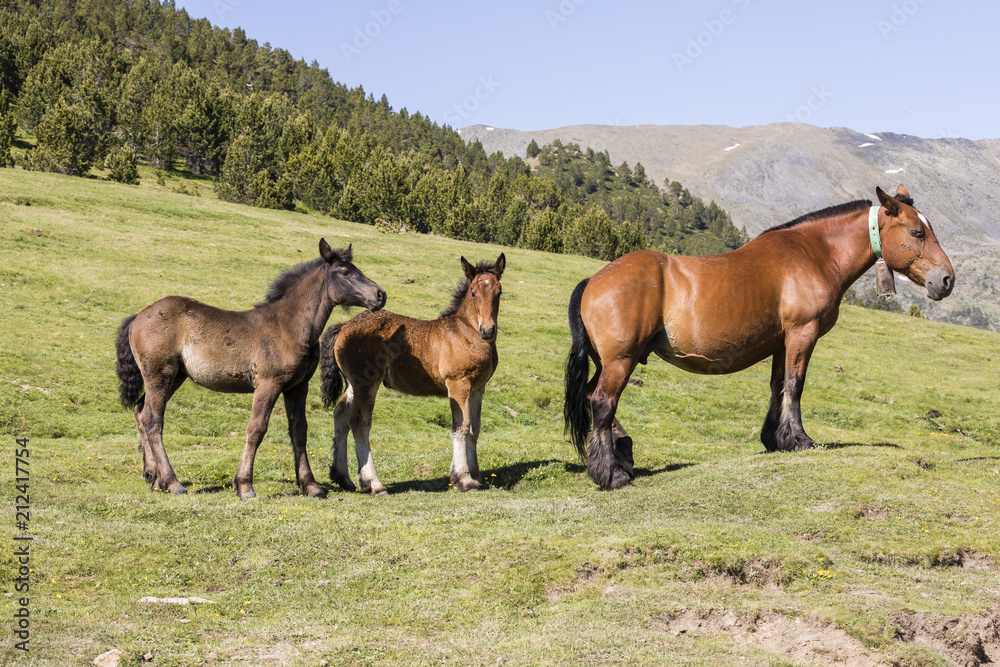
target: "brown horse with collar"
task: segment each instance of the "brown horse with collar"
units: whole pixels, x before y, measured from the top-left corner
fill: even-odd
[[[453,456],[450,474],[452,485],[461,491],[477,490],[484,482],[478,465],[477,450],[484,391],[498,364],[496,344],[501,278],[505,268],[505,257],[502,253],[493,265],[483,261],[474,267],[462,257],[463,279],[453,293],[453,303],[436,320],[420,320],[385,311],[362,314],[327,331],[321,345],[322,394],[325,406],[336,402],[331,481],[348,490],[355,490],[347,468],[347,430],[354,436],[361,489],[375,495],[388,494],[376,473],[369,441],[372,413],[380,384],[409,395],[448,397],[451,403]],[[349,385],[341,397],[344,377]]]
[[[180,494],[187,492],[176,477],[162,444],[164,411],[167,401],[188,377],[201,386],[221,392],[254,394],[243,457],[232,484],[241,499],[254,498],[252,483],[254,456],[267,429],[270,415],[279,395],[284,395],[297,479],[302,494],[318,498],[326,494],[313,478],[306,451],[307,426],[305,408],[308,385],[319,361],[319,339],[334,306],[361,306],[375,310],[385,305],[386,293],[352,264],[352,248],[334,250],[322,238],[319,243],[320,257],[287,270],[273,282],[264,301],[248,311],[238,312],[217,308],[186,297],[170,296],[123,320],[117,339],[117,367],[122,405],[133,408],[143,454],[143,476],[153,489]]]
[[[645,250],[626,254],[577,286],[571,297],[569,312],[572,346],[567,364],[564,412],[567,427],[592,479],[603,488],[625,487],[633,477],[632,441],[615,416],[620,396],[635,366],[653,354],[686,371],[703,374],[732,373],[772,356],[771,401],[760,437],[769,452],[807,449],[814,444],[801,425],[800,401],[808,362],[817,340],[835,325],[844,291],[874,264],[881,252],[889,268],[926,287],[928,297],[937,301],[952,293],[955,274],[928,221],[916,208],[902,184],[893,198],[877,187],[878,207],[867,201],[856,201],[812,213],[764,232],[741,248],[721,255],[698,257],[669,256]],[[588,383],[589,359],[595,361],[596,371]]]

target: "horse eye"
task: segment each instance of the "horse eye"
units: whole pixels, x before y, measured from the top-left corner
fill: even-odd
[[[914,237],[918,239],[923,239],[927,236],[923,229],[913,229],[915,230],[910,230],[910,234]]]

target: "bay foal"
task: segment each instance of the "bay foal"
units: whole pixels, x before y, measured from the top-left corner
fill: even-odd
[[[502,253],[494,263],[482,262],[474,266],[461,257],[464,278],[454,291],[452,304],[436,320],[419,320],[390,312],[364,313],[329,329],[323,338],[321,369],[323,401],[328,406],[336,402],[331,481],[348,490],[356,490],[347,470],[347,431],[354,435],[361,490],[376,495],[388,494],[375,469],[369,439],[374,403],[380,384],[409,395],[448,397],[451,406],[453,455],[450,476],[453,487],[463,491],[478,489],[484,482],[478,465],[477,446],[481,423],[481,409],[485,387],[498,365],[496,342],[501,280],[506,261]],[[347,387],[342,396],[343,378],[347,379]]]

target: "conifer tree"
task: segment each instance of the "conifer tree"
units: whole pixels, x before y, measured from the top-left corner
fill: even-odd
[[[9,167],[14,165],[11,151],[16,135],[17,126],[14,112],[10,107],[6,94],[0,89],[0,167]]]

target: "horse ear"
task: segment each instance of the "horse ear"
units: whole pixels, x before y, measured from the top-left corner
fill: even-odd
[[[475,269],[462,255],[461,259],[461,263],[465,277],[471,281],[475,277],[476,273]]]
[[[900,184],[897,189],[895,196],[905,198],[911,199],[912,198],[910,194],[903,184]]]
[[[886,194],[881,188],[877,186],[876,191],[877,196],[880,202],[886,209],[888,215],[893,216],[898,214],[900,207],[900,202]]]
[[[321,238],[319,244],[319,249],[321,257],[328,263],[332,263],[334,259],[334,254],[332,249],[328,243],[326,242],[324,238]]]
[[[495,263],[494,268],[498,277],[501,277],[505,269],[506,262],[504,253],[501,253]]]

